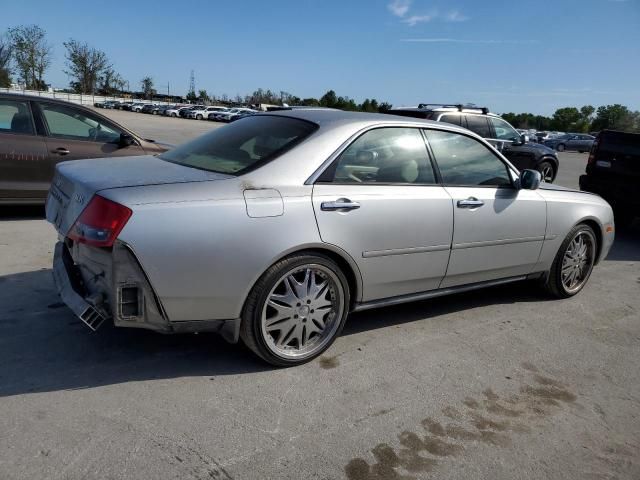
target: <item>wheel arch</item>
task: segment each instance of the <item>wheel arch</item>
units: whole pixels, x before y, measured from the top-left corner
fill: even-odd
[[[604,239],[604,234],[602,225],[594,218],[589,217],[583,219],[576,224],[576,226],[583,224],[589,226],[593,230],[596,237],[596,258],[594,264],[595,265],[599,263],[603,245]]]
[[[326,244],[310,243],[312,244],[301,245],[287,250],[272,258],[268,265],[255,277],[245,295],[243,303],[243,310],[250,293],[268,269],[278,262],[289,256],[301,254],[318,254],[326,256],[336,262],[347,279],[350,295],[351,302],[350,309],[361,299],[363,288],[362,276],[358,267],[355,261],[348,253],[336,246],[330,244]]]

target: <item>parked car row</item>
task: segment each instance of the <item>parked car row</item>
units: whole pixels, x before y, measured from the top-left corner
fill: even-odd
[[[169,105],[147,104],[132,102],[124,102],[109,101],[105,102],[97,102],[93,105],[97,108],[117,109],[149,114],[200,120],[206,120],[222,122],[232,122],[241,118],[258,113],[258,110],[244,107],[239,107],[209,106],[201,104],[193,105],[185,105],[177,104]]]

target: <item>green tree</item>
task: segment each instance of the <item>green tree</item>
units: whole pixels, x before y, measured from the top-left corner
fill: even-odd
[[[114,73],[109,63],[106,53],[89,46],[86,42],[82,43],[71,38],[69,41],[63,43],[67,51],[65,55],[67,68],[64,72],[72,79],[70,83],[77,93],[94,94],[97,88],[99,82],[104,80],[104,75],[108,72],[109,75],[107,87],[110,89],[111,77]]]
[[[387,102],[383,102],[379,105],[378,110],[381,113],[383,113],[389,110],[393,107],[392,104],[391,104]]]
[[[6,39],[4,35],[0,35],[0,87],[8,87],[11,85],[10,66],[11,59],[12,53],[10,43]]]
[[[27,89],[45,89],[44,73],[50,65],[52,56],[51,49],[45,38],[46,32],[37,25],[28,25],[9,28],[8,31],[14,63],[20,78]]]
[[[597,109],[595,118],[591,126],[592,129],[596,131],[603,129],[611,129],[627,131],[640,131],[640,112],[632,112],[627,107],[620,104],[601,106]]]
[[[156,94],[156,90],[154,88],[154,83],[152,77],[147,76],[142,79],[140,83],[143,94],[146,99],[150,99]]]
[[[551,124],[553,129],[566,132],[575,129],[576,125],[582,118],[579,110],[575,107],[565,107],[556,110],[556,111],[553,115]]]
[[[204,89],[201,90],[199,90],[197,99],[198,98],[202,103],[208,103],[209,101],[209,96],[206,90]]]

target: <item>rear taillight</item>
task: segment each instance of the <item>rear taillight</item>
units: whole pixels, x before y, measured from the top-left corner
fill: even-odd
[[[98,247],[111,247],[133,212],[128,208],[98,195],[94,195],[92,199],[68,232],[67,236],[74,241]]]
[[[595,161],[596,153],[599,142],[597,138],[592,145],[588,159],[587,165],[588,164],[589,165],[594,163]]]

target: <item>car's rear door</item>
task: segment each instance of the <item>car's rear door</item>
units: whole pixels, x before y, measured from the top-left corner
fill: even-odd
[[[443,287],[468,284],[531,273],[538,260],[546,230],[546,202],[536,191],[516,189],[513,184],[512,175],[506,163],[489,147],[475,138],[459,133],[434,130],[426,130],[426,135],[446,190],[453,198],[454,228],[451,254],[446,276],[442,283]]]
[[[85,110],[68,105],[43,101],[38,103],[40,114],[47,133],[46,140],[47,146],[53,160],[50,165],[50,176],[52,177],[55,164],[61,161],[117,156],[132,156],[144,154],[144,150],[137,142],[124,148],[119,145],[120,135],[123,131],[113,124],[93,115]]]
[[[445,273],[449,256],[453,223],[453,210],[451,197],[437,181],[421,131],[414,128],[389,128],[372,129],[360,136],[344,150],[313,186],[313,204],[321,239],[346,251],[356,262],[362,275],[363,285],[362,301],[409,294],[438,288]]]
[[[0,202],[9,200],[18,202],[37,201],[44,201],[49,186],[50,178],[47,173],[47,168],[49,157],[45,140],[37,131],[29,101],[0,97]]]

